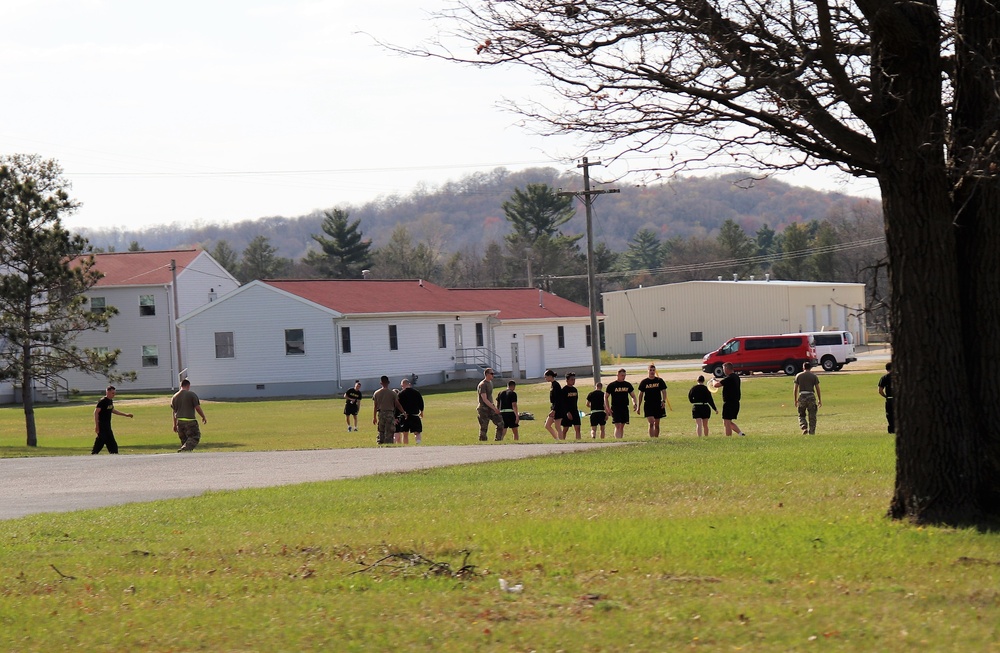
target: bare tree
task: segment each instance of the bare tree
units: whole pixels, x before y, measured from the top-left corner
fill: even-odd
[[[1000,230],[1000,187],[997,128],[1000,123],[1000,6],[983,0],[955,0],[954,15],[947,15],[934,0],[891,2],[884,0],[678,0],[668,3],[645,0],[463,0],[441,17],[452,31],[442,35],[440,43],[415,53],[479,65],[519,65],[536,70],[562,100],[545,105],[523,104],[515,108],[551,132],[590,133],[595,143],[617,152],[661,150],[683,141],[688,149],[677,153],[675,168],[735,164],[763,172],[798,167],[832,167],[856,176],[876,179],[880,185],[890,270],[894,386],[897,397],[896,482],[889,512],[895,518],[950,524],[977,523],[1000,514],[1000,370]]]

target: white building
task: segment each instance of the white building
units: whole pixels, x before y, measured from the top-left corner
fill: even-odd
[[[113,306],[119,313],[110,319],[108,332],[92,331],[80,334],[74,343],[81,348],[120,349],[117,370],[137,372],[137,381],[117,384],[120,391],[163,391],[178,387],[179,375],[187,363],[178,357],[176,318],[212,302],[239,287],[239,282],[204,250],[181,250],[99,253],[94,255],[96,269],[105,275],[87,294],[91,311],[103,311]],[[103,391],[107,383],[106,379],[71,370],[62,374],[61,386],[85,392]]]
[[[232,398],[333,395],[341,393],[359,378],[366,390],[374,389],[383,373],[395,381],[404,376],[417,376],[423,385],[465,378],[481,378],[483,368],[490,366],[503,376],[538,378],[549,367],[585,373],[591,369],[589,309],[551,294],[532,289],[447,289],[420,280],[274,280],[251,282],[236,291],[181,318],[185,365],[200,396],[208,398]]]
[[[606,349],[616,355],[647,358],[674,355],[702,355],[722,345],[731,337],[743,335],[762,335],[837,329],[851,331],[857,344],[866,343],[864,313],[865,297],[863,284],[760,280],[721,281],[694,281],[603,293]]]

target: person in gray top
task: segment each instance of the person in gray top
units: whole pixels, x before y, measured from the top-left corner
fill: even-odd
[[[190,390],[190,379],[184,379],[181,383],[181,389],[171,398],[171,405],[173,413],[173,429],[181,441],[181,446],[177,452],[193,451],[200,442],[201,434],[196,415],[200,416],[203,424],[207,424],[207,418],[201,406],[197,394]]]
[[[793,401],[797,408],[799,417],[799,422],[802,434],[815,434],[818,408],[822,406],[819,377],[811,371],[812,364],[806,361],[803,365],[803,371],[795,376],[793,388]]]

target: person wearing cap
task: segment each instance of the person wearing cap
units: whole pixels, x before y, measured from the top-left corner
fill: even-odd
[[[495,441],[503,440],[504,428],[500,412],[493,401],[493,390],[492,381],[494,377],[494,370],[488,367],[484,371],[484,379],[477,385],[477,415],[480,428],[479,441],[488,441],[487,432],[491,421],[496,426]]]
[[[565,440],[570,426],[574,427],[575,433],[575,439],[581,440],[581,423],[580,414],[578,406],[579,392],[575,385],[576,376],[574,372],[568,372],[565,376],[565,385],[562,390],[562,404],[561,402],[562,419],[561,424],[562,428],[560,440]]]

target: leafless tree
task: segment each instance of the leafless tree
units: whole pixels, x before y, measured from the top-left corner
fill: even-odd
[[[877,180],[881,191],[890,273],[894,384],[898,417],[896,484],[889,515],[933,523],[981,523],[1000,514],[1000,358],[1000,186],[996,164],[1000,120],[1000,6],[983,0],[960,0],[939,6],[934,0],[676,0],[670,3],[641,0],[463,0],[442,15],[440,40],[412,53],[484,66],[511,65],[531,68],[551,86],[557,100],[514,105],[546,131],[585,133],[607,153],[666,150],[675,155],[673,169],[733,165],[765,172],[796,167],[826,167]]]

